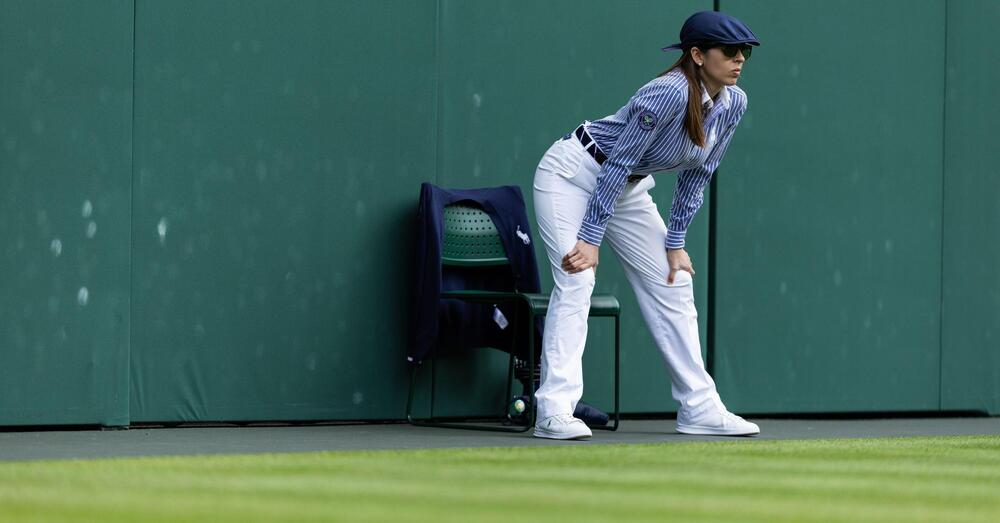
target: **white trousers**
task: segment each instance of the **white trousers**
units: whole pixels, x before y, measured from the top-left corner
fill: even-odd
[[[582,357],[586,340],[591,295],[595,285],[595,271],[590,269],[571,275],[561,268],[561,259],[574,247],[600,167],[574,136],[554,143],[541,160],[534,178],[534,208],[555,282],[544,330],[540,389],[535,393],[539,419],[559,414],[572,414],[583,393]],[[671,381],[673,398],[681,403],[681,410],[694,407],[709,399],[721,403],[713,379],[706,371],[701,352],[691,275],[685,271],[676,272],[673,286],[666,283],[669,270],[664,243],[667,229],[648,191],[656,185],[651,175],[629,184],[616,203],[615,212],[607,227],[603,242],[615,252],[636,295],[641,312],[664,361]]]

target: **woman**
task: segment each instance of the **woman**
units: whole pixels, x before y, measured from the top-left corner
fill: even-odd
[[[538,415],[534,436],[555,439],[578,439],[592,436],[590,429],[572,414],[583,392],[582,363],[590,301],[595,282],[599,246],[606,239],[619,258],[640,305],[640,309],[665,362],[672,382],[672,395],[679,403],[677,431],[685,434],[758,435],[759,427],[727,411],[702,360],[692,282],[695,271],[683,245],[687,228],[703,200],[703,192],[724,153],[746,107],[747,95],[735,85],[752,47],[760,44],[746,25],[727,14],[709,11],[693,14],[680,29],[681,42],[663,49],[681,49],[684,55],[672,67],[639,89],[626,105],[615,114],[594,122],[586,122],[553,144],[541,160],[534,179],[534,205],[555,281],[544,332],[541,383],[536,395]],[[662,170],[679,172],[668,224],[664,223],[648,191],[655,185],[651,174]]]

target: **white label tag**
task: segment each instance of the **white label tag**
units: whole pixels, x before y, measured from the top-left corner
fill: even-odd
[[[510,324],[504,315],[496,305],[494,305],[493,319],[495,323],[499,326],[501,330],[505,329]]]

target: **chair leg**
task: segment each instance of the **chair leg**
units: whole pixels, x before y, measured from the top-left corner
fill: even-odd
[[[529,311],[528,318],[529,329],[528,334],[528,377],[530,400],[527,429],[532,429],[536,423],[537,409],[537,403],[535,399],[534,378],[534,367],[535,347],[534,345],[536,328],[535,321],[536,315]]]
[[[434,364],[432,359],[431,410],[431,416],[428,418],[418,419],[413,416],[413,402],[417,371],[418,367],[411,368],[411,380],[406,409],[406,416],[409,424],[416,426],[461,429],[468,430],[522,433],[527,431],[533,428],[533,417],[528,425],[524,427],[507,427],[501,426],[479,425],[462,423],[440,422],[434,421],[433,413],[435,396],[434,395],[436,376],[436,372]]]
[[[411,375],[406,407],[406,416],[407,420],[411,423],[413,422],[412,409],[414,393],[416,378],[416,373],[417,367],[413,366],[410,373]]]
[[[436,358],[431,360],[431,391],[430,414],[429,419],[434,419],[434,410],[436,395]]]
[[[418,419],[413,417],[412,413],[417,367],[411,368],[411,380],[406,409],[407,420],[411,425],[419,426],[500,432],[517,432],[522,433],[532,429],[536,423],[537,405],[534,396],[534,371],[535,349],[534,345],[535,325],[535,314],[529,314],[528,359],[529,379],[531,398],[527,425],[523,427],[510,427],[488,426],[432,421],[436,386],[436,367],[435,362],[432,358],[431,403],[431,417],[426,419]],[[614,356],[615,360],[614,375],[614,411],[612,417],[614,421],[613,426],[591,427],[595,429],[614,431],[618,429],[620,421],[620,315],[614,314]],[[507,396],[510,397],[514,358],[512,352],[508,369]]]
[[[614,410],[611,417],[614,420],[612,426],[601,426],[591,427],[592,429],[617,431],[620,421],[620,349],[620,314],[612,315],[614,322],[614,358],[615,362],[614,371]]]
[[[614,317],[615,331],[615,383],[614,400],[615,404],[614,417],[614,424],[612,430],[615,431],[618,429],[620,418],[620,337],[620,317],[617,313]]]
[[[512,390],[512,382],[514,374],[514,367],[515,359],[513,349],[510,353],[508,368],[508,373],[506,382],[505,403],[505,415],[508,420],[512,421],[510,414],[510,406]]]

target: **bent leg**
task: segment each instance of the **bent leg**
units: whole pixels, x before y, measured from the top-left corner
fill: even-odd
[[[711,398],[720,404],[715,382],[706,370],[702,356],[691,275],[685,271],[678,272],[671,286],[666,281],[669,270],[664,243],[667,229],[648,191],[653,182],[648,178],[626,189],[619,201],[606,233],[606,237],[622,264],[628,279],[636,295],[641,311],[656,345],[660,351],[671,380],[673,397],[684,407],[691,408]]]
[[[541,364],[541,383],[535,395],[540,420],[560,414],[572,415],[583,392],[582,357],[586,341],[590,303],[595,283],[595,272],[590,269],[571,275],[561,268],[561,259],[573,248],[591,193],[574,184],[566,177],[544,166],[557,163],[543,159],[534,179],[534,205],[540,233],[543,240],[555,284],[545,320]],[[574,154],[571,149],[564,154]]]

